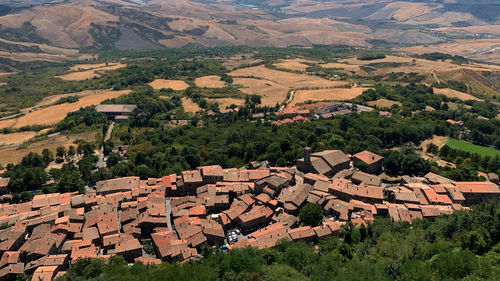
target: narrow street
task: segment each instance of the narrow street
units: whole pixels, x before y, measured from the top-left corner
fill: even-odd
[[[171,217],[171,200],[172,199],[168,198],[166,200],[166,211],[167,225],[169,230],[172,230]]]

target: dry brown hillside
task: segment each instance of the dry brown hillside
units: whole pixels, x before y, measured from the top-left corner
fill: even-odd
[[[105,0],[74,0],[64,1],[41,0],[18,0],[16,6],[25,8],[0,17],[0,41],[0,51],[17,54],[8,59],[21,60],[34,59],[55,61],[49,54],[62,54],[59,60],[79,58],[76,54],[67,54],[79,50],[119,48],[117,49],[147,49],[163,47],[179,47],[187,45],[218,46],[232,45],[267,46],[283,47],[287,46],[344,45],[363,47],[383,45],[418,45],[431,44],[429,50],[438,43],[451,44],[435,47],[451,53],[463,53],[469,57],[498,63],[498,42],[477,40],[498,40],[498,32],[494,31],[500,24],[500,0],[469,2],[462,0],[450,0],[442,2],[420,1],[391,1],[357,0],[324,1],[314,0],[289,1],[277,0],[250,1],[222,0],[205,1],[189,0]],[[26,42],[40,45],[24,47]],[[0,53],[0,57],[9,58],[5,53]]]

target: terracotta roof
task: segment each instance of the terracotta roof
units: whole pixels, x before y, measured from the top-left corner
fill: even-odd
[[[305,227],[301,227],[288,230],[288,234],[289,234],[292,240],[310,239],[315,237],[316,235],[315,231],[309,226],[303,226]]]
[[[347,156],[346,154],[339,150],[325,150],[325,151],[314,153],[311,156],[311,160],[315,157],[322,157],[327,163],[330,167],[334,167],[338,165],[343,163],[350,162],[350,160]]]
[[[382,182],[382,179],[377,176],[366,173],[359,171],[357,172],[355,172],[352,176],[352,181],[354,182],[363,183],[368,185],[381,186]]]
[[[433,204],[450,204],[452,203],[449,197],[445,194],[437,194],[433,188],[424,188],[422,190],[429,202]]]
[[[432,184],[441,184],[452,183],[452,180],[449,179],[431,172],[429,172],[423,177]]]
[[[54,278],[57,271],[57,266],[41,266],[37,268],[33,274],[32,279],[33,280],[46,281],[50,281]]]
[[[113,179],[102,181],[100,181],[96,183],[96,190],[98,194],[101,193],[109,193],[125,191],[129,191],[135,188],[139,188],[140,184],[140,178],[138,177],[125,177],[121,178]]]
[[[10,180],[10,178],[1,178],[0,176],[0,188],[4,188],[7,187]]]
[[[360,152],[353,155],[353,157],[358,159],[364,162],[369,165],[376,163],[381,160],[383,159],[383,157],[379,155],[366,150],[361,152]]]
[[[464,193],[478,193],[495,194],[499,194],[500,196],[500,191],[498,186],[495,184],[491,182],[453,182],[453,184],[459,188],[460,188],[461,192]]]

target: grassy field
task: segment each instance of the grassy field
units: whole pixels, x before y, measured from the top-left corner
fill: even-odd
[[[454,149],[461,150],[472,153],[477,153],[483,156],[492,156],[499,155],[500,157],[500,150],[495,149],[487,147],[476,145],[469,142],[464,141],[451,138],[450,137],[446,143],[445,144]]]

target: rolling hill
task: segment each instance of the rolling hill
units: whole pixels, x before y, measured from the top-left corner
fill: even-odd
[[[109,49],[150,49],[163,47],[248,45],[257,47],[276,46],[346,45],[359,47],[382,46],[403,46],[441,43],[459,39],[499,38],[500,34],[490,31],[500,24],[500,1],[492,0],[471,2],[457,1],[378,1],[370,0],[336,1],[305,0],[301,1],[281,0],[126,0],[16,0],[0,6],[0,57],[8,60],[23,61],[35,60],[54,61],[85,58],[85,53]],[[17,56],[8,56],[14,52]]]

